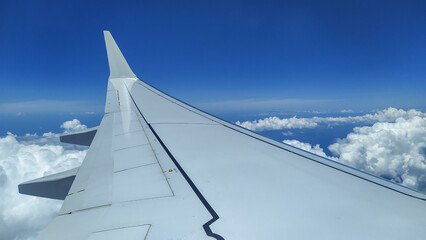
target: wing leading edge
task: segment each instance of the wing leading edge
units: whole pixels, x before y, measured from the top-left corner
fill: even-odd
[[[119,236],[124,239],[317,239],[418,239],[426,234],[426,206],[425,195],[332,161],[290,146],[276,142],[207,114],[154,88],[137,78],[128,65],[110,33],[106,31],[105,36],[110,72],[104,118],[97,130],[85,159],[77,173],[59,214],[47,228],[39,234],[38,239],[100,239],[115,239]]]

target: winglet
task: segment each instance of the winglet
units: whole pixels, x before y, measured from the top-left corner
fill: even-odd
[[[104,31],[104,35],[106,46],[107,52],[110,71],[110,75],[109,78],[136,78],[136,76],[132,71],[120,50],[109,31]]]

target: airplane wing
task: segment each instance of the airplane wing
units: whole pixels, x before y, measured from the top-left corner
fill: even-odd
[[[38,240],[106,240],[119,239],[136,240],[185,239],[189,240],[210,239],[224,240],[274,239],[423,239],[426,235],[426,195],[302,150],[269,139],[208,114],[168,95],[138,79],[130,68],[109,32],[104,31],[110,69],[104,118],[95,130],[63,138],[72,143],[91,144],[85,159],[79,168],[46,180],[31,181],[23,184],[22,189],[34,195],[43,190],[42,196],[54,196],[65,199],[58,215],[38,236]],[[66,181],[67,195],[48,194],[47,188],[55,190],[54,184]]]

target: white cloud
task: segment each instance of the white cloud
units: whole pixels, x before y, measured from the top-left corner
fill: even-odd
[[[386,122],[376,123],[370,127],[358,127],[344,139],[339,140],[335,143],[329,146],[329,150],[337,157],[339,161],[357,168],[402,184],[406,186],[426,192],[426,161],[425,157],[426,151],[426,118],[416,116],[408,119],[399,118],[393,123]]]
[[[337,140],[338,141],[328,147],[334,156],[327,156],[333,160],[338,161],[356,168],[418,190],[426,193],[426,116],[420,117],[418,112],[404,113],[399,110],[397,111],[391,110],[393,116],[405,116],[397,118],[394,122],[380,122],[376,123],[372,126],[358,127],[354,128],[353,132],[349,133],[346,138]],[[321,156],[326,156],[322,149],[318,144],[313,147],[308,143],[303,143],[296,140],[283,140],[286,143]],[[382,120],[389,119],[394,119],[388,115],[384,114]]]
[[[323,150],[320,146],[321,145],[317,144],[313,146],[312,145],[308,143],[304,143],[297,140],[284,140],[283,143],[294,146],[301,149],[306,151],[311,152],[320,156],[327,157]]]
[[[293,132],[289,131],[285,131],[287,132],[282,132],[282,135],[287,136],[292,136],[293,134]]]
[[[59,135],[60,134],[51,133],[53,132],[49,132],[47,133],[43,133],[43,135],[42,136],[47,138],[58,137]]]
[[[373,114],[367,114],[359,116],[339,117],[315,117],[311,118],[318,123],[334,124],[353,123],[364,122],[368,123],[381,122],[393,122],[400,118],[412,118],[416,116],[422,117],[426,117],[426,114],[419,111],[413,109],[406,111],[402,109],[398,109],[390,107],[383,110],[377,111]]]
[[[275,116],[276,117],[271,117],[259,120],[242,122],[237,121],[236,124],[248,129],[255,131],[272,130],[291,129],[312,128],[317,127],[317,123],[311,119],[305,118],[300,118],[294,117],[281,119]]]
[[[63,128],[65,133],[77,132],[79,131],[86,130],[87,128],[87,126],[83,124],[77,119],[72,119],[74,120],[64,122],[60,127]]]
[[[65,149],[69,150],[73,149],[77,149],[72,145],[68,144],[64,144],[59,141],[59,138],[60,134],[49,132],[48,133],[44,133],[40,136],[36,134],[26,134],[23,136],[15,136],[16,140],[20,143],[26,145],[61,145]]]
[[[353,113],[354,111],[350,109],[344,109],[339,112],[343,113]]]
[[[11,133],[6,136],[0,137],[0,194],[1,198],[0,205],[0,239],[10,240],[31,239],[36,235],[39,230],[43,228],[50,222],[61,206],[61,201],[47,199],[18,194],[18,184],[29,180],[74,168],[80,165],[86,154],[86,150],[69,150],[63,147],[57,139],[58,134],[48,132],[39,137],[35,134],[29,134],[19,137]],[[74,124],[66,124],[66,130],[85,126],[75,119]]]
[[[386,122],[393,122],[399,118],[411,118],[417,116],[425,118],[426,114],[413,109],[407,111],[390,107],[388,109],[377,111],[373,114],[367,114],[359,116],[337,117],[323,117],[301,118],[294,117],[288,118],[270,117],[258,120],[241,122],[237,120],[236,124],[253,131],[277,130],[288,129],[315,128],[322,125],[334,125],[352,123],[363,123]]]

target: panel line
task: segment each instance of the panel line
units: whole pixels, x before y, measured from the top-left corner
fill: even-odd
[[[203,224],[203,228],[207,235],[214,238],[218,240],[225,240],[221,235],[212,232],[210,225],[220,218],[219,217],[215,210],[211,206],[206,199],[201,193],[194,183],[186,173],[183,169],[179,163],[172,154],[158,135],[151,125],[146,119],[139,108],[129,90],[128,91],[129,95],[138,111],[151,131],[159,142],[170,158],[179,170],[194,192],[208,211],[212,216],[212,219],[207,222]]]

